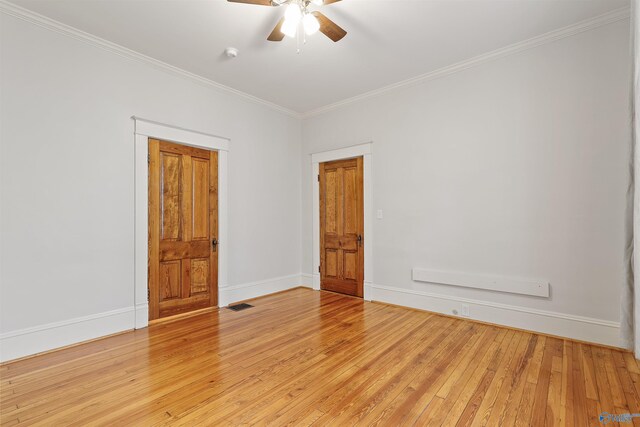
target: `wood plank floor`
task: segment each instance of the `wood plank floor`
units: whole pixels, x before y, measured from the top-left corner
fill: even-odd
[[[602,411],[616,414],[640,412],[640,368],[630,353],[376,303],[370,303],[336,294],[298,289],[253,300],[255,307],[238,313],[225,309],[186,318],[0,366],[1,386],[1,425],[253,425],[431,425],[435,426],[568,425],[603,425],[597,418]],[[640,417],[632,421],[640,426]]]

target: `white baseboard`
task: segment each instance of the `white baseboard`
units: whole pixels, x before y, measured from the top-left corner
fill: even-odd
[[[271,279],[222,288],[220,288],[219,297],[219,306],[223,307],[235,302],[258,297],[269,294],[301,286],[311,287],[305,275],[299,273],[292,275],[279,277]]]
[[[315,272],[312,276],[312,288],[315,290],[319,290],[321,289],[321,285],[320,274],[316,273]]]
[[[135,309],[130,307],[96,314],[33,327],[0,334],[0,363],[10,360],[97,338],[134,328]]]
[[[38,326],[0,334],[0,362],[7,361],[90,340],[119,332],[147,327],[147,322],[148,304],[140,304],[134,307],[125,308]],[[224,306],[237,301],[256,297],[301,286],[311,287],[312,275],[296,274],[224,288],[220,288],[220,307]]]
[[[312,288],[313,288],[314,278],[312,274],[301,273],[300,276],[300,280],[301,286]]]
[[[620,335],[620,323],[610,321],[528,308],[428,293],[420,291],[389,287],[365,282],[365,300],[372,300],[447,314],[452,314],[453,309],[462,314],[462,303],[469,306],[471,319],[617,347],[625,347]],[[0,334],[0,362],[6,361],[101,337],[106,335],[146,326],[136,324],[136,312],[148,310],[147,304],[125,308]],[[308,274],[296,274],[262,281],[228,287],[220,289],[220,306],[225,306],[230,303],[302,286],[313,288],[316,276]]]
[[[429,293],[416,290],[404,289],[373,284],[365,284],[365,294],[373,300],[445,314],[452,315],[454,310],[462,314],[462,304],[469,305],[469,317],[461,317],[532,331],[617,347],[625,347],[620,335],[620,324],[616,322],[529,308]]]
[[[365,280],[363,285],[363,299],[366,301],[372,301],[372,295],[371,291],[372,289],[373,283]]]
[[[149,303],[144,303],[142,304],[137,304],[135,308],[135,329],[141,329],[147,327],[149,322],[148,318],[149,308]]]

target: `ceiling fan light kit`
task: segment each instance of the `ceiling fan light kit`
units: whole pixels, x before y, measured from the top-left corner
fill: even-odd
[[[316,33],[319,29],[320,25],[318,20],[314,15],[307,13],[302,20],[304,30],[307,35],[312,35]]]
[[[306,10],[307,7],[295,2],[291,2],[287,7],[284,17],[284,21],[281,27],[281,32],[287,36],[292,38],[296,36],[298,28],[301,22],[306,35],[311,35],[317,32],[320,27],[318,20],[313,14]]]
[[[228,0],[229,2],[242,3],[266,6],[287,6],[284,15],[279,21],[271,33],[266,39],[270,41],[281,41],[286,36],[294,38],[300,34],[302,29],[305,35],[312,35],[319,31],[335,42],[340,40],[348,33],[319,11],[308,11],[309,4],[320,6],[335,3],[342,0]]]
[[[281,32],[287,36],[292,38],[296,36],[298,26],[300,21],[302,17],[302,12],[298,4],[294,3],[290,3],[287,7],[284,16],[284,21],[281,27]]]

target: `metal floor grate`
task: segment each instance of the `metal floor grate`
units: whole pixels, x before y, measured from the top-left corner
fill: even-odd
[[[240,304],[233,305],[229,305],[228,308],[229,309],[233,311],[239,311],[247,309],[253,307],[252,305],[244,303],[240,303]]]

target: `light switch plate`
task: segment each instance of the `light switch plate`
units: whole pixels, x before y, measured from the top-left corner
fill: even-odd
[[[383,211],[380,209],[378,209],[376,215],[377,219],[383,219]]]

